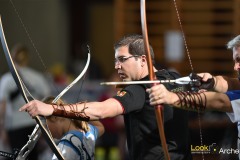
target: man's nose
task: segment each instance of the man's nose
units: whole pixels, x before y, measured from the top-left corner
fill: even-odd
[[[121,67],[121,63],[120,62],[116,62],[115,65],[115,69],[120,69]]]
[[[235,71],[239,71],[240,69],[240,64],[239,63],[235,63],[234,65],[234,69]]]

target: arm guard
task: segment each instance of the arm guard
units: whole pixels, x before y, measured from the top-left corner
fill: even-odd
[[[90,117],[86,115],[84,111],[85,111],[86,108],[87,110],[86,103],[87,102],[84,102],[84,106],[82,110],[81,111],[77,111],[77,103],[75,108],[74,110],[74,105],[72,104],[68,104],[69,108],[70,106],[70,111],[66,111],[65,106],[66,105],[60,105],[52,104],[52,106],[54,110],[52,115],[55,116],[63,117],[67,118],[80,120],[85,121],[89,121],[90,119]]]
[[[175,92],[175,95],[176,93],[179,99],[179,102],[178,100],[177,105],[180,105],[180,107],[187,110],[198,111],[204,112],[206,108],[206,95],[204,93],[190,92]]]

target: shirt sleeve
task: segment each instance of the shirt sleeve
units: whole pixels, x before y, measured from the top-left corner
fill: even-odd
[[[71,143],[68,142],[70,141],[65,141],[63,142],[58,144],[57,148],[59,149],[61,153],[64,158],[64,159],[68,160],[72,160],[79,159],[79,152],[78,154],[77,150],[75,150]],[[52,160],[58,160],[58,159],[55,154],[54,154],[52,158]]]
[[[98,137],[99,132],[97,127],[93,126],[95,125],[88,124],[90,128],[90,130],[91,131],[87,132],[86,137],[90,134],[93,134],[94,137],[94,141],[96,141]]]
[[[227,111],[227,114],[232,122],[239,122],[240,120],[240,90],[235,90],[237,91],[230,91],[226,92],[226,94],[229,98],[230,99],[233,110],[233,113],[228,113]]]
[[[121,90],[116,96],[112,97],[116,99],[120,102],[124,109],[124,114],[127,113],[128,113],[142,109],[145,103],[146,97],[146,92],[144,87],[140,85],[130,85]]]

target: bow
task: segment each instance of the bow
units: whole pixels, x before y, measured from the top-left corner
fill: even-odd
[[[41,131],[39,129],[39,125],[37,124],[34,129],[32,133],[29,137],[28,143],[27,141],[26,146],[25,144],[17,155],[16,160],[25,160],[30,153],[32,151],[40,137],[41,133]],[[56,96],[52,103],[56,103],[65,93],[81,79],[86,72],[90,63],[90,49],[88,45],[88,58],[85,66],[82,72],[76,77],[74,81],[73,81],[63,90]]]
[[[8,66],[16,84],[22,95],[26,103],[27,103],[30,101],[29,98],[26,93],[24,89],[24,84],[21,79],[21,78],[18,73],[14,64],[8,48],[8,46],[5,37],[2,24],[1,17],[0,18],[0,37],[2,45],[4,52],[8,65]],[[58,159],[63,160],[64,160],[63,156],[62,155],[57,148],[56,144],[55,146],[54,140],[50,137],[52,136],[47,132],[47,130],[44,126],[41,120],[43,117],[37,116],[34,118],[36,122],[39,126],[41,130],[41,131],[50,147],[54,153],[57,157]]]
[[[145,0],[141,0],[141,5],[140,3],[141,11],[141,21],[142,31],[144,43],[145,50],[148,64],[149,75],[149,79],[152,80],[156,80],[156,76],[153,70],[153,65],[150,52],[150,48],[148,38],[147,28],[146,15],[146,7]],[[156,117],[159,131],[159,133],[164,154],[165,158],[165,159],[170,160],[170,158],[167,147],[166,141],[163,124],[163,106],[161,105],[157,105],[159,106],[154,106],[155,110]],[[152,85],[156,85],[156,82],[155,84]]]

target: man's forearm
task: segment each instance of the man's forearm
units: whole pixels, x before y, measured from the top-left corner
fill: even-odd
[[[206,98],[207,103],[206,104],[206,108],[207,110],[211,110],[225,112],[233,112],[232,105],[231,107],[231,102],[227,95],[223,93],[211,92],[205,92],[207,99]]]
[[[228,88],[228,83],[226,79],[227,78],[228,80],[227,76],[225,79],[223,76],[215,76],[213,77],[215,81],[215,86],[214,84],[213,91],[214,91],[218,92],[223,93],[227,92]]]
[[[222,93],[225,93],[230,90],[240,90],[240,83],[238,78],[231,78],[224,76],[214,76],[215,84],[213,88],[213,92],[214,91]]]
[[[238,78],[231,78],[223,76],[223,78],[227,83],[227,91],[232,90],[240,90],[240,82]]]
[[[65,117],[68,118],[77,119],[85,121],[94,120],[98,120],[106,118],[115,117],[113,116],[119,115],[123,113],[122,107],[120,106],[119,102],[112,98],[109,99],[102,102],[82,102],[74,104],[70,104],[60,105],[52,104],[53,110],[54,110],[52,115],[55,116]]]

